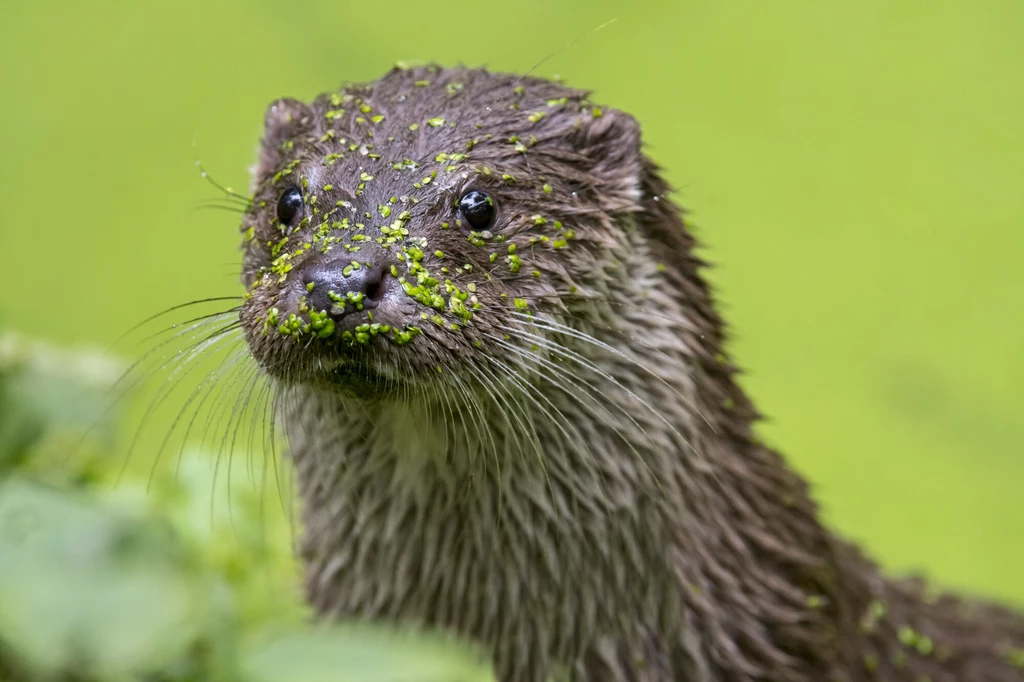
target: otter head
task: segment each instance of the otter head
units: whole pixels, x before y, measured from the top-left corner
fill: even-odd
[[[252,187],[253,201],[241,227],[245,236],[243,280],[248,290],[241,317],[251,352],[268,374],[284,384],[302,384],[364,400],[379,400],[410,385],[422,386],[530,370],[516,347],[542,353],[552,330],[572,327],[587,317],[622,318],[619,312],[608,314],[611,294],[623,279],[639,290],[644,276],[654,276],[652,259],[630,260],[638,245],[632,217],[640,208],[642,160],[638,125],[629,115],[589,104],[586,93],[543,80],[429,66],[394,70],[369,85],[350,85],[306,103],[284,98],[270,105]]]

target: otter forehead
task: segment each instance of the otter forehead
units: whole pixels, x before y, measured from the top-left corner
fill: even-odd
[[[563,137],[580,126],[580,116],[587,107],[587,93],[544,80],[491,73],[482,70],[444,69],[433,66],[409,70],[394,70],[375,82],[345,85],[338,91],[320,95],[307,105],[287,98],[273,103],[267,111],[264,144],[254,182],[279,184],[302,166],[310,182],[333,179],[340,193],[363,196],[363,204],[372,198],[385,198],[390,189],[408,197],[420,194],[423,178],[412,172],[421,167],[431,171],[460,169],[471,151],[476,163],[523,162],[530,147]],[[363,177],[363,171],[406,170],[407,174],[371,185]],[[434,189],[448,184],[434,176]],[[590,107],[589,115],[601,110]]]
[[[415,357],[416,371],[428,364],[438,370],[481,347],[500,325],[494,311],[523,312],[563,306],[568,298],[584,295],[604,278],[610,258],[605,252],[623,244],[617,220],[635,207],[639,146],[635,120],[589,103],[585,92],[540,79],[430,66],[414,69],[396,69],[372,83],[348,85],[306,103],[284,98],[269,106],[259,158],[253,174],[253,202],[244,219],[245,249],[243,279],[250,291],[242,317],[251,346],[265,367],[323,364],[325,357],[388,366],[411,362],[394,356],[393,349],[422,334],[431,348]],[[369,354],[338,351],[339,346],[360,347]],[[285,347],[284,338],[304,343]]]
[[[429,66],[410,70],[397,69],[370,83],[345,85],[339,91],[321,94],[308,105],[308,112],[292,131],[326,137],[318,142],[332,148],[331,142],[338,142],[350,152],[368,157],[376,151],[381,154],[424,162],[444,148],[454,145],[465,147],[474,139],[477,144],[498,137],[522,133],[525,141],[529,134],[548,135],[574,125],[573,117],[563,115],[579,113],[588,93],[541,79],[491,73],[483,70],[451,69]],[[496,157],[510,156],[507,146],[494,148]],[[268,114],[268,126],[272,126],[277,113],[273,104]],[[285,116],[292,114],[285,101],[282,111]]]

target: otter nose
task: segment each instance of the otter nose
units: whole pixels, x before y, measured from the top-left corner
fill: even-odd
[[[333,317],[339,317],[348,312],[365,308],[375,308],[386,293],[387,270],[381,265],[355,264],[344,261],[329,263],[317,263],[303,270],[302,281],[305,286],[307,303],[314,311],[328,311]]]

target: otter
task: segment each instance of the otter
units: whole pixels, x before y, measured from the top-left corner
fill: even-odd
[[[918,579],[889,579],[858,547],[825,528],[804,480],[754,434],[759,413],[739,385],[696,243],[659,167],[644,152],[639,123],[626,112],[593,104],[590,93],[541,78],[428,65],[395,68],[374,82],[346,85],[306,103],[286,98],[270,104],[242,225],[246,295],[239,317],[252,355],[280,392],[279,415],[298,477],[308,600],[321,618],[362,618],[442,629],[477,642],[490,654],[500,681],[862,681],[1005,682],[1024,680],[1024,616],[1004,606],[937,592]]]

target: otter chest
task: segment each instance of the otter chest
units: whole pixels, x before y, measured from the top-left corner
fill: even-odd
[[[503,680],[541,680],[558,666],[572,666],[602,641],[638,643],[630,651],[640,651],[652,637],[679,641],[682,621],[676,583],[667,561],[666,541],[656,507],[639,504],[616,509],[588,501],[551,478],[525,476],[522,472],[499,481],[467,476],[458,479],[442,476],[434,466],[420,467],[414,475],[394,458],[380,454],[361,460],[356,446],[332,458],[305,450],[313,445],[301,437],[291,443],[303,491],[305,527],[304,543],[309,601],[320,615],[333,618],[363,617],[426,625],[456,632],[491,648]]]

